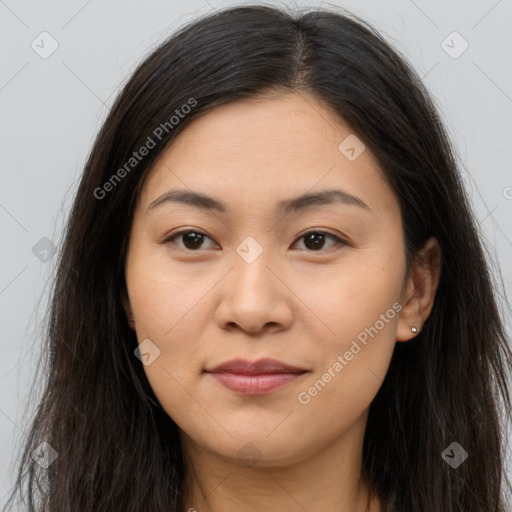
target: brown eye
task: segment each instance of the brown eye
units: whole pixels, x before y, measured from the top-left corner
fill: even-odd
[[[171,242],[181,248],[194,251],[202,248],[201,246],[205,237],[209,238],[206,234],[196,230],[184,230],[174,234],[170,237],[165,240],[164,243]],[[184,247],[181,247],[174,241],[179,238],[182,240]]]
[[[326,238],[330,238],[336,241],[336,245],[343,244],[341,245],[346,245],[346,243],[338,237],[332,234],[322,231],[313,230],[306,233],[301,236],[299,240],[304,238],[304,244],[307,249],[311,251],[319,251],[325,248]]]

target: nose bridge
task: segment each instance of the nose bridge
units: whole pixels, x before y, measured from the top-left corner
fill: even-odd
[[[286,289],[276,275],[275,266],[271,260],[271,251],[264,250],[263,246],[252,237],[248,236],[236,247],[232,262],[232,269],[221,290],[221,295],[218,309],[216,314],[217,322],[223,326],[235,324],[247,331],[256,332],[267,324],[280,327],[289,326],[293,316],[286,295]]]
[[[253,300],[257,300],[260,295],[268,294],[274,297],[277,292],[275,285],[275,277],[268,267],[271,266],[270,257],[271,252],[268,247],[264,250],[262,236],[259,243],[254,236],[247,236],[235,249],[236,254],[233,259],[234,269],[234,273],[233,280],[238,292],[243,292],[244,295],[253,296]]]

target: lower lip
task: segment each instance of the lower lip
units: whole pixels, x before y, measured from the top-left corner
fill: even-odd
[[[305,374],[291,373],[274,373],[268,374],[246,375],[224,372],[209,374],[228,389],[246,395],[255,395],[269,393],[283,386],[295,381]]]

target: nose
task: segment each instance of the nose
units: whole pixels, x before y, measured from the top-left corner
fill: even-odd
[[[263,252],[256,260],[249,263],[243,259],[236,257],[233,261],[233,268],[219,284],[217,290],[220,295],[218,306],[215,315],[215,319],[220,328],[231,330],[240,329],[251,334],[257,334],[261,332],[275,332],[288,329],[293,322],[293,293],[287,285],[285,277],[268,259]]]

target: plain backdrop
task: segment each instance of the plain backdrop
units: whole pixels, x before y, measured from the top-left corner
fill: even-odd
[[[0,324],[2,330],[0,368],[0,506],[11,486],[15,457],[28,425],[24,412],[39,353],[41,337],[37,329],[45,311],[49,290],[47,281],[55,269],[51,251],[60,244],[62,231],[91,143],[123,83],[146,54],[182,24],[216,9],[247,3],[216,0],[162,1],[102,1],[97,0],[29,2],[0,0],[0,108],[1,116],[0,159],[0,221],[2,237],[0,275]],[[511,139],[512,101],[512,4],[510,0],[453,1],[395,0],[356,2],[274,2],[294,6],[343,6],[372,23],[414,66],[435,99],[456,150],[464,165],[462,171],[495,273],[504,293],[510,296],[512,277],[512,143]],[[509,311],[506,318],[510,334],[511,330]]]

